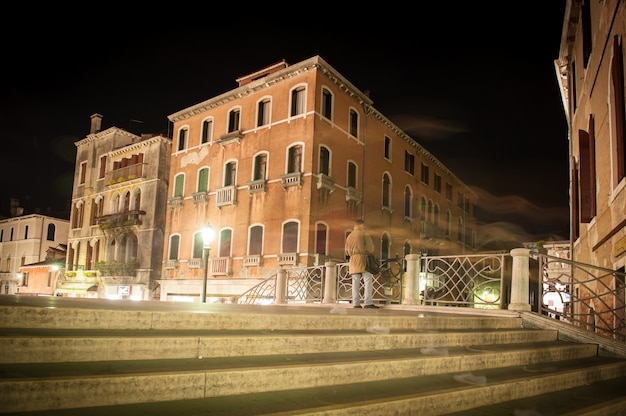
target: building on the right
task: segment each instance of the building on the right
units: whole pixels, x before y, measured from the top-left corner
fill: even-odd
[[[626,115],[625,69],[624,62],[626,34],[626,6],[623,0],[567,0],[565,9],[559,57],[554,61],[569,130],[568,134],[570,163],[570,235],[572,260],[621,272],[625,272],[626,254]]]

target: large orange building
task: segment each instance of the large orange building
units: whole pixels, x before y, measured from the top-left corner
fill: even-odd
[[[572,260],[624,273],[626,265],[626,70],[624,62],[626,51],[626,8],[623,1],[609,0],[595,2],[567,0],[559,56],[555,63],[569,128],[570,160],[571,173],[570,190]],[[612,286],[620,282],[606,282]],[[599,310],[603,305],[596,305]]]
[[[345,262],[344,241],[356,218],[363,217],[374,239],[378,256],[383,259],[418,252],[432,254],[459,253],[473,250],[477,227],[473,212],[477,196],[434,156],[373,107],[373,101],[320,57],[316,56],[291,66],[283,61],[237,79],[237,88],[170,115],[173,131],[162,276],[159,284],[161,300],[198,301],[202,289],[204,270],[201,229],[209,223],[216,233],[211,245],[207,290],[209,298],[238,294],[275,273],[279,267],[301,267],[324,263],[328,260]]]

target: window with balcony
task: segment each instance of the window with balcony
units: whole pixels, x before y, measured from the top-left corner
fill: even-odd
[[[106,171],[107,156],[105,155],[103,156],[101,156],[99,164],[99,173],[98,177],[99,179],[103,179],[105,177]]]
[[[261,255],[263,251],[264,230],[262,225],[255,225],[250,227],[249,231],[248,246],[248,255]]]
[[[294,186],[301,186],[303,155],[303,149],[302,145],[299,144],[291,146],[288,150],[287,173],[280,176],[283,188]]]
[[[263,152],[258,154],[254,156],[253,176],[251,182],[248,183],[248,189],[250,193],[259,192],[264,192],[267,178],[267,164],[268,156],[267,152]]]

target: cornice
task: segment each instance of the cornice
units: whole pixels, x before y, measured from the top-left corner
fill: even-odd
[[[134,140],[141,140],[141,138],[125,130],[116,127],[112,127],[97,133],[89,134],[84,138],[74,143],[78,147],[101,139],[110,136],[117,135],[126,136]]]
[[[154,136],[148,139],[141,140],[113,150],[108,153],[113,156],[135,151],[140,149],[140,148],[149,146],[155,143],[164,142],[171,145],[172,141],[170,139],[160,135],[158,136]]]

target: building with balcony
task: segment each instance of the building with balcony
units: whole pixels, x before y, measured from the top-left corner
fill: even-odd
[[[208,264],[208,298],[238,294],[275,273],[277,269],[322,265],[327,261],[345,262],[344,242],[356,218],[364,218],[375,242],[377,257],[384,259],[412,253],[444,254],[473,251],[477,227],[473,212],[477,197],[467,186],[434,156],[375,108],[371,99],[320,57],[314,57],[292,65],[282,61],[237,79],[235,89],[169,115],[173,133],[165,232],[163,272],[160,282],[160,299],[165,300],[199,301],[204,272],[202,228],[209,223],[215,232]]]
[[[29,279],[29,273],[21,270],[22,266],[34,264],[60,257],[53,255],[59,247],[64,247],[67,241],[69,228],[69,220],[57,218],[36,214],[20,215],[0,220],[0,293],[7,294],[27,293],[32,294],[52,294],[55,287],[52,282],[50,287],[38,287],[37,280]],[[62,268],[64,261],[57,261]],[[11,202],[17,204],[17,200]],[[52,264],[45,267],[52,267]]]
[[[568,135],[570,154],[570,188],[571,260],[624,273],[626,264],[626,70],[624,63],[626,51],[626,8],[623,1],[609,0],[595,2],[575,0],[567,0],[559,56],[555,63],[556,70],[569,129]],[[623,286],[624,282],[605,282],[613,287]],[[595,312],[600,312],[604,307],[598,303]]]
[[[72,194],[72,206],[68,239],[67,266],[63,277],[66,284],[85,289],[72,292],[75,296],[96,297],[114,299],[126,299],[149,300],[156,296],[154,291],[162,269],[163,240],[166,208],[171,140],[160,135],[136,135],[115,126],[101,131],[102,115],[94,114],[91,118],[91,131],[85,138],[77,142],[76,168]],[[97,290],[93,290],[93,281],[97,286]]]

